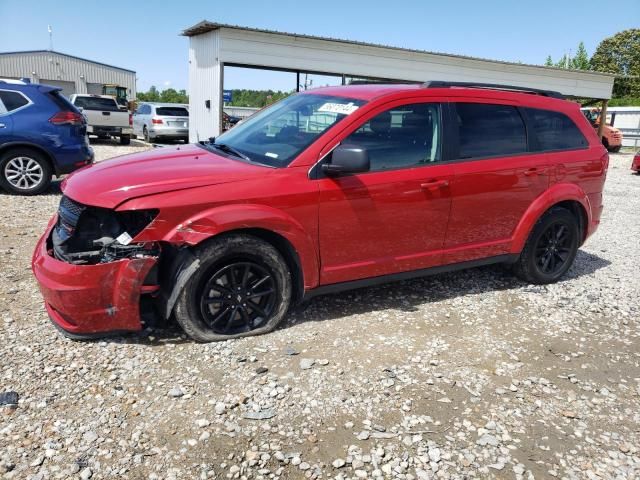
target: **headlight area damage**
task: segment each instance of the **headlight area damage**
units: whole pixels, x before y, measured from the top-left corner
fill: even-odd
[[[158,294],[157,270],[161,247],[159,243],[152,242],[138,243],[134,238],[151,223],[158,214],[158,210],[128,211],[122,212],[80,204],[67,197],[62,197],[58,212],[36,248],[33,260],[33,270],[44,296],[46,308],[53,322],[69,336],[83,338],[108,332],[139,331],[143,326],[141,318],[147,304],[152,305],[152,297]]]

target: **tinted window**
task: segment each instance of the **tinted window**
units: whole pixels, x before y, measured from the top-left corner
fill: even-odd
[[[534,132],[537,137],[539,150],[543,151],[556,150],[565,150],[585,148],[588,146],[588,142],[579,129],[571,119],[563,113],[529,108],[527,112]]]
[[[187,109],[182,107],[156,107],[156,114],[160,116],[188,116],[189,114]]]
[[[0,99],[3,103],[6,110],[10,112],[19,108],[29,103],[27,99],[22,95],[16,92],[12,91],[0,91]]]
[[[114,99],[110,98],[92,97],[76,97],[75,102],[76,107],[82,108],[86,110],[107,111],[120,111]]]
[[[429,164],[441,160],[440,133],[440,106],[436,104],[414,104],[395,108],[378,114],[345,139],[342,143],[361,146],[368,150],[372,171],[388,170]]]
[[[510,155],[526,152],[527,146],[525,125],[516,107],[504,105],[463,103],[456,103],[459,137],[459,158],[471,158]]]

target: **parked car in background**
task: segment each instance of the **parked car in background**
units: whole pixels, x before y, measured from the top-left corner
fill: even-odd
[[[79,94],[72,94],[69,100],[80,110],[87,120],[88,127],[87,128],[88,133],[98,136],[98,138],[107,139],[113,137],[118,137],[121,145],[129,145],[132,133],[131,122],[131,116],[125,107],[119,105],[114,97],[107,95]]]
[[[623,136],[622,132],[618,129],[609,124],[604,124],[602,134],[603,132],[602,143],[609,152],[619,152],[622,146]],[[581,110],[585,116],[590,122],[594,129],[598,130],[601,119],[600,110],[592,108],[583,108]]]
[[[133,114],[133,128],[134,134],[141,136],[148,142],[152,142],[156,140],[182,140],[188,143],[189,123],[189,112],[186,105],[177,104],[141,103]]]
[[[241,120],[241,118],[236,116],[230,115],[225,112],[223,112],[223,131],[229,130],[231,128],[238,124]]]
[[[481,265],[506,263],[526,282],[540,285],[559,281],[572,266],[579,247],[597,230],[603,208],[602,194],[610,157],[576,104],[557,93],[513,87],[432,82],[425,85],[364,85],[320,88],[293,95],[255,114],[250,120],[209,142],[149,151],[98,164],[71,175],[64,184],[60,206],[37,245],[32,265],[52,321],[68,335],[79,337],[117,331],[139,331],[143,326],[139,311],[152,304],[161,322],[173,317],[195,341],[214,341],[271,331],[282,321],[291,305],[314,295]]]
[[[633,159],[631,169],[637,173],[640,174],[640,152],[637,152]]]
[[[51,86],[0,79],[0,187],[9,192],[24,195],[31,195],[40,193],[47,189],[54,175],[64,175],[93,162],[93,151],[89,145],[86,133],[86,123],[84,118],[76,108],[61,94],[61,88]]]

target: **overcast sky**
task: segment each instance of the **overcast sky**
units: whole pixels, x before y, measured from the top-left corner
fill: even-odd
[[[149,87],[186,89],[188,80],[188,39],[179,35],[182,30],[204,19],[222,23],[362,41],[401,47],[542,65],[549,54],[556,60],[583,40],[590,55],[601,40],[621,30],[640,27],[640,0],[617,0],[613,2],[598,0],[573,0],[501,1],[455,0],[432,2],[426,0],[385,2],[332,0],[298,1],[183,1],[118,2],[63,0],[0,0],[0,51],[49,49],[48,25],[52,25],[54,50],[134,70],[138,77],[138,91],[146,91]],[[288,90],[295,89],[295,76],[291,74],[230,68],[225,74],[225,88],[242,88]],[[326,84],[326,79],[316,78],[313,85]]]

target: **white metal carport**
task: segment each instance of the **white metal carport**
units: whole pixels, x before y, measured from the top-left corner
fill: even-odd
[[[344,84],[347,78],[416,82],[435,80],[502,84],[557,91],[568,96],[606,100],[611,98],[614,76],[595,72],[562,69],[497,61],[378,45],[359,42],[271,31],[203,21],[183,31],[183,35],[190,37],[189,59],[190,141],[194,142],[218,135],[221,130],[221,125],[224,66],[249,67],[288,71],[341,76]]]

